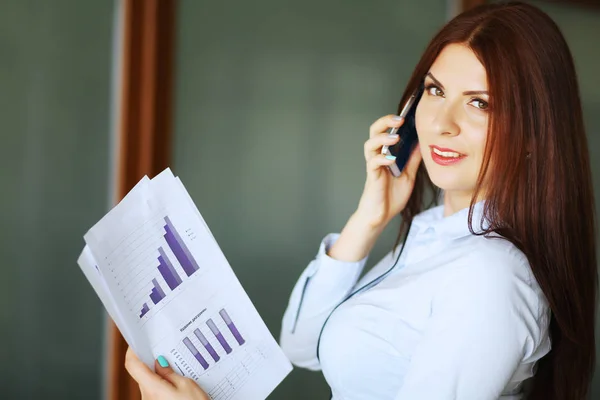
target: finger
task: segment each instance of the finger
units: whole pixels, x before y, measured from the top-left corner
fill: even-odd
[[[409,180],[414,180],[420,164],[422,160],[422,156],[419,143],[417,143],[410,156],[405,167],[402,172],[402,175],[406,175]]]
[[[142,392],[148,391],[151,392],[159,392],[169,388],[170,384],[152,371],[136,356],[131,348],[126,351],[125,367],[128,372],[139,385]]]
[[[165,357],[159,356],[155,362],[155,369],[157,374],[163,379],[169,382],[175,386],[175,390],[177,390],[181,393],[186,394],[187,398],[210,400],[210,398],[195,381],[177,374],[169,364]]]
[[[385,132],[392,127],[399,127],[404,123],[404,119],[396,115],[391,114],[380,118],[373,123],[370,127],[369,131],[370,133],[370,137],[373,137],[380,133]]]
[[[156,358],[155,363],[155,370],[157,375],[169,382],[175,386],[179,388],[186,378],[182,376],[177,374],[169,364],[165,357],[161,355]]]
[[[367,174],[373,176],[373,174],[379,173],[380,169],[387,166],[391,165],[395,162],[395,158],[391,159],[384,155],[380,154],[373,157],[367,162]],[[389,156],[392,157],[394,156]]]
[[[396,144],[399,140],[399,135],[390,135],[386,133],[381,133],[366,141],[364,145],[364,150],[365,160],[369,160],[376,155],[381,154],[381,150],[382,146],[386,145],[390,146]]]

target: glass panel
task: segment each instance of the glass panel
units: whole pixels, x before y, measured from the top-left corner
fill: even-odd
[[[174,170],[183,180],[239,278],[275,337],[279,337],[281,319],[293,285],[303,269],[316,254],[320,240],[328,232],[339,231],[356,207],[365,179],[363,148],[371,123],[380,116],[395,112],[406,82],[424,47],[446,18],[446,0],[400,1],[325,2],[313,0],[293,2],[267,1],[203,2],[184,0],[179,3],[175,116]],[[273,399],[327,398],[329,391],[320,374],[296,369],[272,395]],[[393,244],[398,226],[392,226],[370,260],[377,260]]]
[[[108,200],[109,128],[111,54],[113,19],[113,1],[38,1],[6,0],[0,13],[0,88],[0,117],[2,124],[0,135],[0,181],[3,185],[0,200],[0,247],[2,275],[0,282],[0,340],[2,344],[0,368],[1,397],[7,399],[99,399],[101,395],[104,330],[104,316],[100,302],[75,262],[83,245],[82,234],[105,213]]]

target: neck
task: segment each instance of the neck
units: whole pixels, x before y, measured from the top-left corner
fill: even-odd
[[[451,215],[462,209],[469,207],[473,195],[473,191],[444,191],[444,218]],[[477,200],[478,201],[482,200],[480,195]]]

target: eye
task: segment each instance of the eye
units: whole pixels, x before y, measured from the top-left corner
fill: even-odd
[[[440,88],[433,84],[430,84],[426,86],[425,89],[428,94],[428,95],[435,96],[442,96],[442,98],[444,94],[443,92]]]
[[[485,101],[481,99],[476,99],[478,98],[474,99],[469,103],[474,104],[475,108],[476,108],[480,110],[487,110],[489,106],[489,104]]]

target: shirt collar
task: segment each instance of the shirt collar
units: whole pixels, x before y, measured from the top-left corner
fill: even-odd
[[[433,234],[438,237],[451,239],[455,239],[466,236],[471,235],[468,225],[468,221],[469,207],[464,208],[447,217],[443,217],[444,208],[443,204],[422,212],[413,218],[413,226],[418,228],[417,234],[419,235],[424,233]],[[488,220],[482,220],[485,200],[477,202],[474,206],[472,220],[473,232],[479,232],[490,226]]]

